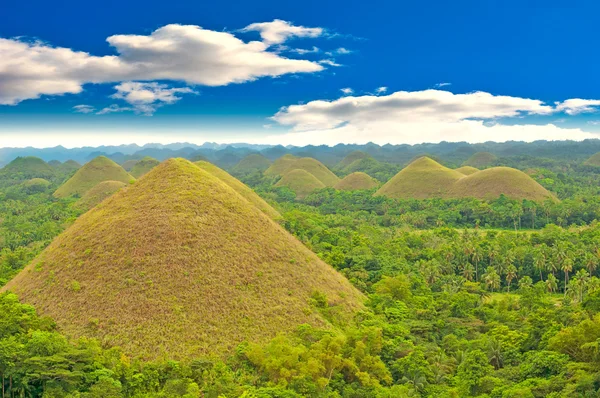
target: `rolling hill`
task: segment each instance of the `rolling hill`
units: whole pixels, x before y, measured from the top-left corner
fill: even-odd
[[[51,183],[49,181],[42,178],[34,178],[24,182],[21,184],[26,193],[32,194],[46,191],[50,187]]]
[[[77,195],[82,195],[99,183],[105,181],[119,181],[124,183],[128,183],[136,179],[126,172],[123,168],[113,161],[104,156],[99,156],[84,165],[67,181],[55,191],[54,196],[59,198]]]
[[[322,182],[309,172],[303,169],[294,169],[285,173],[279,181],[275,185],[275,187],[287,187],[296,193],[296,196],[301,199],[305,197],[309,194],[318,189],[321,189],[327,187]]]
[[[468,160],[463,163],[463,166],[470,166],[479,169],[492,165],[497,159],[496,155],[489,152],[477,152],[471,156]]]
[[[112,195],[127,185],[126,183],[119,181],[103,181],[98,184],[89,190],[76,202],[75,206],[78,208],[86,211],[94,207],[100,203],[108,197]]]
[[[24,157],[18,157],[13,160],[3,168],[0,171],[0,178],[8,180],[27,180],[35,178],[51,179],[56,176],[55,170],[47,163],[43,160],[39,158],[31,156]]]
[[[517,199],[526,199],[534,201],[542,201],[546,199],[556,199],[553,195],[533,179],[525,173],[519,170],[507,167],[495,167],[486,169],[465,177],[458,181],[448,192],[448,196],[456,198],[469,197],[481,199],[496,199],[502,194],[510,198]]]
[[[371,157],[368,153],[361,151],[353,151],[347,155],[337,164],[336,168],[341,169],[343,169],[347,167],[356,161],[367,158],[371,158]]]
[[[342,317],[350,317],[362,307],[363,296],[340,274],[320,259],[281,227],[220,179],[184,159],[168,159],[129,188],[120,191],[80,217],[73,225],[60,235],[30,264],[2,289],[15,291],[24,302],[34,305],[39,313],[54,319],[62,333],[73,338],[84,336],[98,338],[105,346],[119,345],[127,354],[150,358],[188,359],[208,355],[231,354],[240,342],[264,343],[279,333],[294,330],[303,323],[327,328],[329,324],[310,302],[316,291],[326,295],[331,311]]]
[[[380,184],[374,179],[367,174],[362,172],[355,172],[350,174],[337,183],[333,188],[340,190],[362,190],[374,188]]]
[[[474,167],[470,166],[463,166],[456,169],[454,169],[464,175],[470,175],[480,171],[480,170]]]
[[[600,152],[597,153],[593,155],[584,162],[584,165],[600,167]]]
[[[144,175],[161,162],[151,157],[144,157],[136,163],[131,169],[129,173],[137,179]]]
[[[299,158],[290,154],[286,154],[279,158],[274,161],[269,168],[265,170],[264,174],[270,176],[280,176]]]
[[[411,163],[392,178],[377,191],[375,195],[383,195],[392,198],[405,198],[424,199],[434,197],[444,197],[455,182],[464,177],[460,172],[448,168],[427,157],[421,157]]]
[[[272,164],[270,160],[260,154],[250,154],[242,159],[238,164],[233,167],[231,171],[237,174],[246,174],[256,172],[263,172],[269,168]]]
[[[194,163],[196,165],[207,172],[218,178],[247,200],[274,220],[278,220],[282,218],[280,214],[249,187],[226,172],[218,167],[206,161],[199,161]]]
[[[332,187],[340,181],[339,177],[338,177],[322,163],[314,158],[305,157],[297,159],[291,166],[289,166],[286,172],[295,169],[301,169],[306,171],[311,174],[324,184],[327,187]]]
[[[128,172],[130,172],[135,165],[141,160],[139,159],[132,159],[125,161],[121,166]]]

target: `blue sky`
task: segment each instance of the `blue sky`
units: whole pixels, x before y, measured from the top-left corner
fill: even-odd
[[[239,141],[298,145],[345,142],[409,143],[465,140],[475,142],[490,140],[581,139],[600,135],[600,82],[598,78],[597,21],[600,5],[593,1],[455,1],[403,2],[399,1],[207,2],[178,1],[28,2],[6,1],[0,14],[0,104],[0,146],[64,146],[183,141]]]

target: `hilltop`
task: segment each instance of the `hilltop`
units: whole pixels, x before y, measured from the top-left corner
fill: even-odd
[[[480,170],[474,167],[470,166],[463,166],[456,169],[454,169],[464,175],[470,175],[480,171]]]
[[[194,163],[196,165],[207,172],[218,178],[255,206],[273,219],[277,220],[282,218],[280,214],[249,187],[226,172],[218,167],[206,161],[199,161]]]
[[[597,153],[593,155],[584,162],[584,165],[591,166],[596,166],[596,167],[600,166],[600,152]]]
[[[51,183],[47,180],[42,178],[34,178],[24,182],[21,184],[23,188],[28,194],[32,194],[46,191],[50,187]]]
[[[122,168],[128,172],[130,172],[135,165],[141,160],[139,159],[131,159],[126,161],[120,166],[124,167]]]
[[[468,160],[463,163],[463,166],[471,166],[480,169],[492,165],[497,159],[496,155],[489,152],[477,152],[471,156]]]
[[[343,169],[349,166],[354,162],[362,159],[371,158],[371,157],[368,153],[361,151],[353,151],[347,155],[338,163],[336,167],[339,169]]]
[[[287,187],[296,193],[296,196],[301,199],[305,197],[309,194],[318,189],[321,189],[327,187],[322,182],[313,175],[307,171],[302,169],[294,169],[285,173],[279,181],[275,185],[275,187]]]
[[[502,194],[510,198],[517,199],[526,199],[534,201],[542,201],[546,199],[555,199],[553,195],[533,179],[525,173],[519,170],[507,167],[495,167],[486,169],[465,177],[457,182],[448,193],[448,197],[471,197],[481,199],[496,199]]]
[[[272,165],[271,161],[264,156],[260,154],[250,154],[242,159],[238,164],[233,167],[232,172],[239,174],[246,174],[254,172],[263,172],[268,169]]]
[[[95,186],[89,190],[79,199],[75,205],[78,208],[86,211],[94,207],[100,203],[108,197],[112,195],[127,185],[126,183],[119,181],[103,181]]]
[[[290,154],[286,154],[279,158],[274,161],[271,165],[264,173],[265,175],[274,176],[281,176],[295,161],[299,159],[299,158],[295,156]]]
[[[448,168],[427,157],[421,157],[411,163],[392,178],[377,191],[375,195],[382,195],[394,198],[407,198],[424,199],[434,197],[444,197],[455,182],[464,177],[460,172]]]
[[[341,180],[338,177],[322,163],[314,158],[305,157],[298,159],[291,164],[286,171],[290,171],[294,169],[301,169],[306,171],[311,174],[324,184],[327,187],[332,187]]]
[[[50,165],[40,158],[31,156],[27,156],[25,157],[17,157],[3,168],[0,171],[0,175],[3,179],[12,180],[26,180],[34,178],[53,179],[56,175],[55,171]]]
[[[149,156],[143,158],[137,162],[133,166],[130,171],[130,174],[137,179],[144,175],[159,164],[159,161]]]
[[[350,174],[337,183],[333,188],[340,190],[359,190],[370,189],[374,188],[379,185],[378,182],[367,174],[362,172],[355,172]]]
[[[208,355],[228,355],[242,342],[264,343],[278,334],[294,330],[303,323],[321,327],[331,327],[318,310],[310,304],[316,292],[325,296],[329,311],[342,318],[349,318],[362,307],[363,296],[339,273],[323,262],[300,242],[220,179],[184,159],[169,159],[127,189],[123,189],[83,215],[69,228],[55,239],[39,256],[2,289],[15,291],[25,303],[34,305],[39,313],[54,319],[62,333],[72,338],[84,336],[98,338],[104,345],[119,345],[126,354],[148,358],[190,359]]]
[[[54,196],[59,198],[77,195],[82,195],[99,183],[105,181],[118,181],[128,183],[136,179],[126,172],[123,168],[113,161],[103,156],[99,156],[83,166],[67,181],[55,191]]]

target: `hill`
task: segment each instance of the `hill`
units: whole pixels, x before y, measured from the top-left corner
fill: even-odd
[[[495,155],[489,152],[477,152],[471,156],[468,160],[463,163],[463,166],[471,166],[480,169],[491,165],[498,159]]]
[[[340,190],[359,190],[370,189],[375,188],[378,184],[378,182],[367,174],[362,172],[355,172],[350,174],[337,183],[333,188]]]
[[[264,174],[270,176],[280,176],[299,158],[291,154],[287,154],[274,161],[269,168],[265,170]]]
[[[526,199],[536,201],[542,201],[549,198],[554,199],[554,196],[532,178],[525,173],[519,170],[507,167],[492,167],[478,172],[463,178],[454,185],[449,192],[449,197],[471,197],[481,199],[496,199],[502,194],[510,198],[517,199]]]
[[[463,166],[456,169],[454,169],[464,175],[470,175],[480,171],[480,170],[474,167],[470,166]]]
[[[411,163],[392,178],[377,191],[375,195],[382,195],[394,198],[405,198],[424,199],[434,197],[445,197],[448,191],[456,181],[464,177],[464,175],[455,170],[450,169],[442,165],[427,157],[421,157]]]
[[[25,157],[18,157],[13,160],[3,168],[0,171],[0,177],[9,180],[26,180],[35,178],[52,179],[55,175],[55,171],[50,165],[40,158],[31,156],[27,156]]]
[[[301,199],[305,197],[309,194],[318,189],[321,189],[327,187],[322,182],[313,175],[307,171],[302,169],[293,169],[293,170],[286,172],[282,177],[275,185],[277,187],[287,187],[296,193],[296,196]]]
[[[368,153],[361,151],[353,151],[347,155],[338,163],[336,167],[339,169],[343,169],[347,167],[356,161],[367,158],[371,158],[371,157]]]
[[[137,179],[144,175],[161,162],[151,157],[144,157],[135,164],[130,170],[130,174]]]
[[[34,178],[24,182],[21,184],[25,192],[29,194],[33,194],[46,191],[51,184],[49,181],[42,178]]]
[[[82,195],[99,183],[105,181],[118,181],[128,183],[135,179],[116,163],[104,156],[99,156],[86,164],[82,167],[54,193],[54,196],[59,198],[77,195]]]
[[[278,220],[282,218],[280,214],[249,187],[226,172],[218,167],[206,161],[199,161],[194,163],[196,165],[207,172],[218,178],[247,200],[274,220]]]
[[[89,190],[76,202],[75,206],[81,209],[86,211],[94,207],[100,203],[108,197],[112,195],[128,184],[120,181],[103,181],[95,186]]]
[[[271,165],[271,161],[264,156],[260,154],[250,154],[242,159],[238,164],[233,167],[232,172],[239,174],[246,174],[256,172],[263,172],[268,169]]]
[[[332,187],[341,180],[321,162],[313,158],[307,157],[298,159],[290,165],[286,172],[294,169],[301,169],[306,171],[311,174],[324,184],[327,187]]]
[[[600,152],[597,153],[593,155],[584,162],[584,165],[591,166],[596,166],[596,167],[600,166]]]
[[[139,159],[131,159],[126,161],[120,166],[124,167],[122,168],[128,172],[130,172],[135,165],[141,160]]]
[[[240,342],[264,343],[279,333],[294,330],[303,323],[328,328],[328,323],[310,303],[315,291],[325,295],[332,311],[342,317],[350,317],[362,307],[363,296],[343,277],[267,216],[217,177],[184,159],[168,159],[128,188],[120,191],[77,219],[73,225],[60,235],[30,264],[2,289],[15,291],[24,302],[34,305],[39,313],[54,318],[61,332],[73,338],[84,336],[98,338],[105,345],[118,345],[127,353],[150,359],[164,358],[185,359],[232,353]]]

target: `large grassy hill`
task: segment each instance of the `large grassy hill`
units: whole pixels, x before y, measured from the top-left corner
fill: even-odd
[[[239,174],[246,174],[254,172],[263,172],[269,168],[272,164],[270,160],[260,154],[250,154],[242,159],[237,165],[233,167],[232,172]]]
[[[594,166],[599,167],[600,165],[600,152],[593,155],[584,162],[584,165],[590,166]]]
[[[285,173],[279,181],[274,185],[277,187],[287,187],[296,193],[297,198],[303,198],[317,189],[321,189],[327,187],[322,182],[313,175],[307,171],[302,169],[294,169]]]
[[[296,160],[285,172],[295,169],[301,169],[306,171],[316,177],[320,181],[327,187],[332,187],[341,180],[321,162],[313,158],[308,157],[304,157]]]
[[[119,345],[128,355],[139,355],[149,359],[164,358],[185,359],[230,353],[242,342],[264,343],[279,333],[294,330],[303,323],[326,328],[330,325],[311,303],[316,291],[326,296],[330,306],[328,310],[340,317],[350,317],[362,307],[363,296],[343,277],[256,207],[217,177],[184,159],[170,159],[161,164],[131,186],[118,192],[82,216],[55,240],[29,265],[2,289],[15,291],[24,302],[34,305],[40,314],[54,318],[61,332],[73,338],[84,336],[99,338],[104,345]]]
[[[434,197],[444,197],[455,182],[464,177],[460,172],[448,168],[427,157],[421,157],[411,163],[397,174],[379,189],[376,194],[394,198],[407,198],[424,199]]]
[[[335,189],[342,190],[359,190],[370,189],[374,188],[378,185],[378,182],[367,174],[362,172],[354,172],[345,177],[334,186]]]
[[[463,163],[463,166],[470,166],[479,169],[492,165],[497,159],[496,155],[489,152],[477,152],[471,156],[468,160]]]
[[[134,164],[130,171],[130,174],[137,179],[149,172],[153,168],[157,166],[160,162],[158,160],[151,157],[145,157]]]
[[[71,178],[55,191],[54,196],[59,198],[77,195],[82,195],[99,183],[105,181],[118,181],[128,183],[136,179],[126,172],[123,168],[113,161],[104,156],[99,156],[82,166]]]
[[[75,206],[81,209],[86,211],[94,207],[100,203],[108,197],[112,195],[127,185],[126,183],[119,181],[103,181],[95,186],[89,190],[76,202]]]
[[[40,158],[31,156],[25,157],[18,157],[13,160],[3,168],[0,171],[0,178],[8,180],[28,180],[34,178],[52,179],[56,176],[56,172],[50,165]]]
[[[299,158],[290,154],[286,154],[279,158],[274,161],[269,168],[265,170],[264,174],[271,176],[280,176]]]
[[[536,201],[542,201],[549,198],[554,200],[554,196],[538,183],[525,173],[519,170],[507,167],[493,167],[470,175],[458,181],[448,192],[448,197],[470,197],[482,199],[496,199],[502,194],[508,197],[516,199],[526,199]]]
[[[465,175],[470,175],[480,171],[480,170],[474,167],[470,166],[463,166],[456,169],[455,170]]]
[[[194,162],[194,164],[221,180],[233,189],[239,194],[266,214],[273,219],[277,220],[282,218],[280,214],[249,187],[223,170],[209,162],[203,161]]]
[[[368,153],[361,151],[353,151],[347,155],[338,163],[336,167],[339,169],[343,169],[350,165],[355,161],[367,158],[371,158],[371,157]]]

